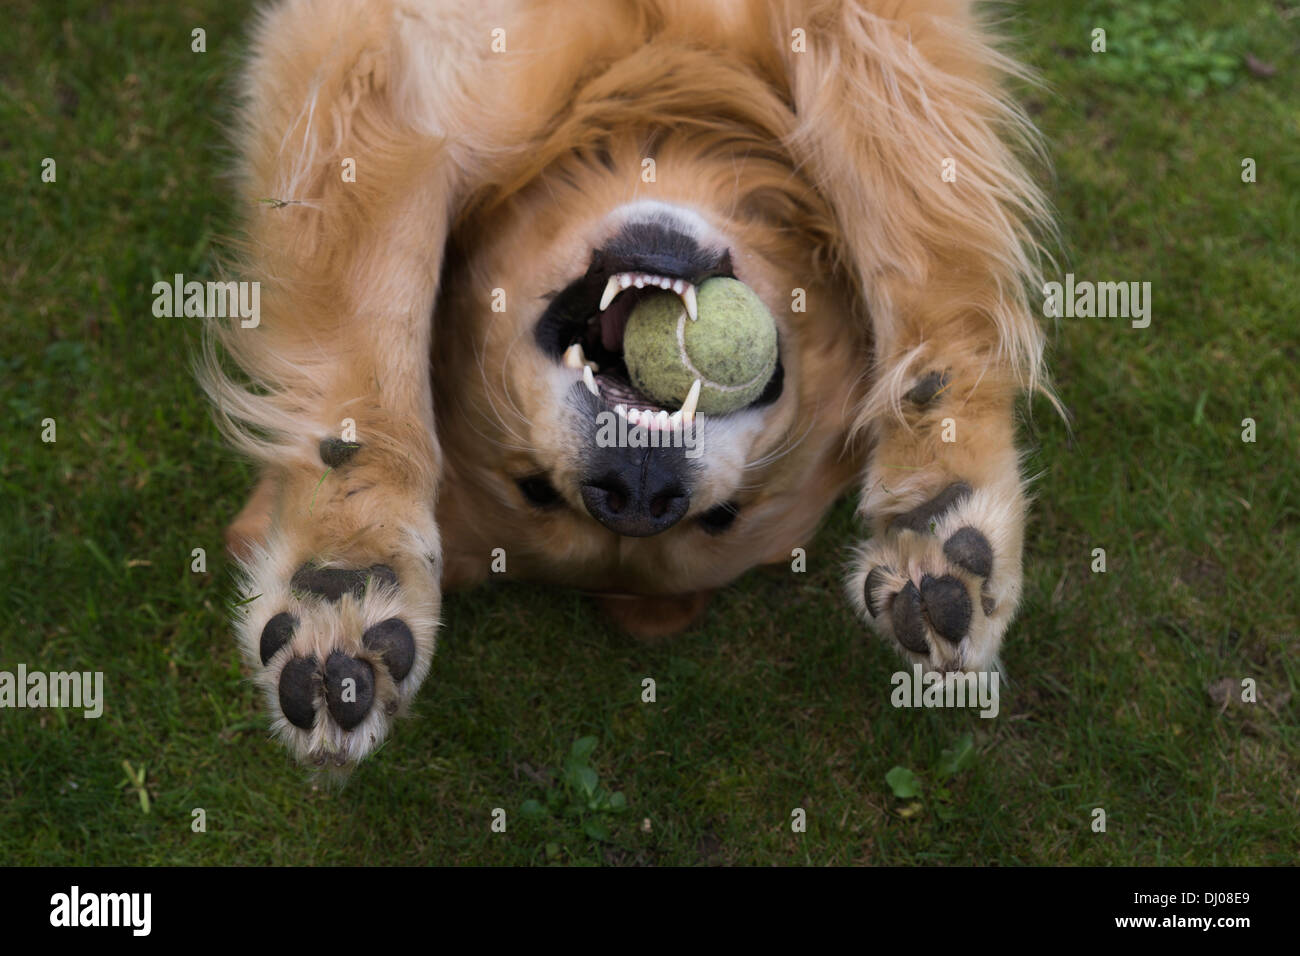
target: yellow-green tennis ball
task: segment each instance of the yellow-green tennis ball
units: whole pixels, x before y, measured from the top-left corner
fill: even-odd
[[[690,320],[680,297],[667,291],[648,296],[637,303],[627,322],[622,351],[633,386],[657,403],[671,408],[680,406],[697,377],[702,382],[697,411],[706,415],[723,415],[743,407],[758,398],[774,373],[778,355],[775,320],[756,294],[745,284],[735,279],[719,277],[704,281],[697,289],[698,319]]]

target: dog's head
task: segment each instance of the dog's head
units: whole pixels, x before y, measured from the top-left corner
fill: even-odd
[[[759,561],[789,560],[854,472],[854,458],[845,448],[869,345],[828,254],[831,217],[824,201],[777,142],[792,116],[754,70],[673,43],[658,49],[650,43],[610,65],[618,86],[588,104],[585,120],[546,136],[524,163],[485,194],[455,232],[435,332],[435,401],[450,481],[439,523],[464,530],[476,548],[504,546],[520,572],[601,590],[667,595],[717,586]],[[735,277],[757,292],[777,321],[779,354],[774,373],[754,402],[726,415],[694,414],[685,393],[669,403],[656,403],[632,386],[623,357],[623,327],[639,298],[668,289],[690,310],[699,284],[716,276]]]
[[[896,394],[913,355],[898,363],[896,379],[879,388],[868,372],[892,343],[871,340],[869,313],[905,315],[921,295],[935,311],[978,310],[957,283],[924,285],[926,275],[972,276],[988,244],[981,203],[1002,201],[979,182],[951,187],[915,175],[914,162],[953,151],[974,178],[1005,155],[980,120],[967,129],[960,110],[987,111],[977,87],[954,85],[901,40],[901,29],[844,4],[846,23],[816,25],[843,47],[805,59],[785,48],[793,31],[770,6],[753,3],[742,16],[725,17],[724,5],[594,4],[582,22],[534,23],[511,34],[528,38],[484,120],[519,140],[466,201],[449,245],[435,324],[435,405],[447,476],[439,508],[451,582],[483,576],[493,548],[505,548],[509,572],[583,587],[648,595],[692,592],[718,586],[759,562],[789,561],[792,549],[806,545],[825,510],[862,469],[865,450],[852,440],[855,428]],[[716,275],[739,278],[758,294],[777,321],[779,360],[767,388],[750,404],[727,415],[691,415],[685,396],[663,405],[633,388],[622,355],[622,328],[639,297],[666,289],[688,300],[701,282]],[[924,95],[929,85],[952,101],[944,119],[957,141],[941,142],[930,125],[901,117],[914,85]],[[958,71],[983,69],[942,31],[917,23],[913,35]],[[887,55],[893,81],[870,76]],[[896,124],[879,128],[863,123],[868,113]]]

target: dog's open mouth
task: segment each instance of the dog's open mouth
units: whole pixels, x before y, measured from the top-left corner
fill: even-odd
[[[690,318],[697,318],[697,286],[708,278],[720,277],[735,278],[729,253],[709,256],[688,237],[651,225],[639,225],[633,237],[624,232],[604,249],[595,252],[587,272],[553,297],[536,328],[537,341],[543,350],[566,367],[579,371],[587,388],[597,400],[634,424],[653,429],[675,428],[694,419],[698,385],[672,403],[659,402],[639,391],[631,381],[623,355],[624,332],[634,307],[643,297],[667,291],[678,295]],[[765,391],[753,404],[768,404],[779,395],[783,371],[779,362]],[[632,252],[624,248],[634,240],[639,247]]]

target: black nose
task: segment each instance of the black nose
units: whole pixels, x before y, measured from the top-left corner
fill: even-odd
[[[581,493],[587,511],[604,526],[623,536],[644,537],[663,532],[678,522],[689,508],[690,494],[680,472],[680,455],[656,453],[658,449],[620,449],[618,455],[602,455],[601,470],[582,484]]]

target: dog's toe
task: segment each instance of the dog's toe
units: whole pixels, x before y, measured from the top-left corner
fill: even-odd
[[[891,611],[894,636],[902,646],[918,654],[929,654],[930,646],[926,638],[926,630],[921,591],[909,580],[901,591],[894,597]]]
[[[400,618],[390,618],[368,628],[361,637],[363,646],[379,655],[395,681],[401,681],[408,675],[415,661],[416,649],[413,633],[408,625]]]
[[[951,644],[958,644],[968,631],[972,615],[972,603],[965,585],[955,577],[947,575],[937,578],[927,574],[922,577],[919,595],[929,622],[935,632]]]
[[[375,674],[371,664],[335,650],[326,661],[324,683],[327,706],[330,716],[345,731],[354,729],[369,713],[375,697]]]
[[[281,670],[278,685],[278,694],[280,710],[291,724],[303,730],[311,730],[315,723],[316,713],[316,698],[320,683],[317,660],[313,657],[296,657],[289,660]]]
[[[259,643],[259,655],[263,665],[268,664],[270,660],[292,637],[299,622],[297,617],[288,612],[281,612],[270,619],[263,629]]]
[[[958,530],[945,542],[943,550],[949,561],[982,578],[987,578],[992,572],[993,550],[988,538],[974,527],[967,526]]]
[[[881,566],[876,566],[868,573],[864,586],[864,597],[865,605],[869,615],[873,618],[878,617],[887,605],[888,601],[887,593],[889,576],[893,573],[891,569]]]

